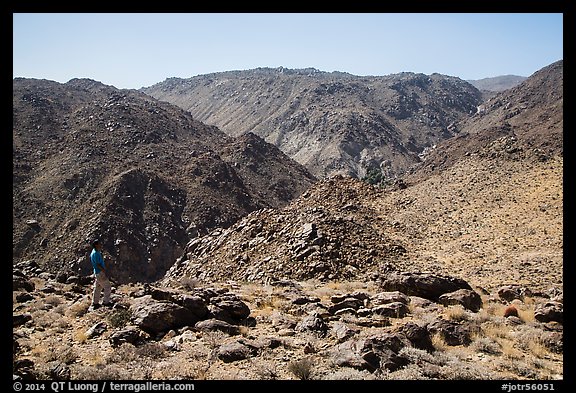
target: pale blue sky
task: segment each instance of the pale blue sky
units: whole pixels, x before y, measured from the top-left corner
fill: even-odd
[[[400,72],[437,73],[459,77],[466,80],[511,74],[529,76],[541,68],[563,58],[563,14],[557,13],[255,13],[14,13],[13,18],[13,76],[46,79],[64,83],[73,78],[90,78],[115,87],[136,89],[152,85],[171,77],[187,78],[202,74],[232,70],[245,70],[259,67],[316,68],[322,71],[342,71],[357,75],[387,75]]]

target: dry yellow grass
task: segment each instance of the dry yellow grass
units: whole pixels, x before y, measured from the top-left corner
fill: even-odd
[[[256,326],[239,325],[240,335],[232,337],[222,332],[199,332],[182,343],[179,351],[168,351],[163,343],[177,334],[140,346],[124,344],[117,348],[111,348],[107,338],[117,329],[112,326],[100,336],[89,338],[85,334],[89,327],[100,321],[109,319],[114,310],[83,314],[88,298],[72,304],[64,316],[52,310],[39,310],[33,311],[44,326],[43,331],[34,332],[27,340],[30,350],[27,356],[36,363],[43,364],[51,360],[69,359],[73,378],[89,378],[216,379],[249,379],[352,378],[351,374],[335,367],[329,353],[335,346],[334,336],[321,337],[311,332],[299,332],[292,336],[278,336],[283,344],[275,348],[265,348],[256,356],[238,362],[224,363],[216,356],[222,343],[243,339],[251,340],[258,337],[275,337],[285,320],[299,321],[305,314],[289,300],[301,292],[304,296],[323,297],[323,304],[331,304],[330,297],[361,290],[371,296],[382,291],[375,283],[352,282],[347,284],[330,282],[324,283],[308,281],[294,283],[301,289],[253,283],[249,286],[235,285],[236,291],[249,305],[251,315],[257,319]],[[439,317],[467,325],[471,329],[471,345],[450,346],[438,333],[431,337],[435,351],[429,353],[412,348],[405,349],[410,357],[418,361],[402,371],[369,374],[374,379],[478,378],[482,375],[489,377],[517,378],[536,377],[558,379],[561,374],[562,355],[552,353],[540,340],[541,329],[536,324],[525,322],[518,325],[510,323],[502,315],[505,304],[485,298],[485,308],[474,314],[458,305],[429,307],[410,304],[410,314],[403,318],[390,318],[391,325],[359,328],[357,315],[342,315],[339,321],[358,330],[354,337],[364,338],[392,331],[409,321],[421,324],[431,323]],[[290,362],[301,359],[305,354],[315,363],[313,369],[289,369]],[[527,298],[524,303],[517,303],[527,320],[536,303],[534,299]],[[67,331],[59,329],[63,324],[69,324]],[[364,375],[357,371],[356,376]]]
[[[459,305],[453,305],[446,307],[443,313],[448,320],[457,321],[457,322],[466,321],[470,319],[470,315],[469,313],[463,306]]]

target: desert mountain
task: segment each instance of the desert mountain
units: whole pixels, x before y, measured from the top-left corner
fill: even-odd
[[[161,278],[181,252],[189,239],[214,227],[226,227],[251,211],[282,206],[309,187],[315,180],[311,174],[276,148],[250,133],[238,138],[228,136],[215,127],[203,124],[181,109],[134,90],[120,90],[88,79],[75,79],[63,84],[50,81],[16,78],[13,83],[13,261],[32,260],[52,272],[89,273],[90,267],[86,259],[90,238],[100,236],[106,252],[111,257],[114,275],[119,282],[155,280]]]
[[[336,175],[315,181],[291,183],[307,173],[253,134],[227,138],[217,129],[194,121],[188,113],[135,92],[120,91],[85,80],[62,85],[47,81],[14,80],[14,183],[15,251],[32,256],[13,265],[13,373],[15,379],[146,380],[261,379],[371,380],[493,380],[498,391],[502,380],[546,381],[556,388],[563,388],[563,62],[555,63],[537,72],[518,86],[496,95],[467,118],[454,125],[460,133],[423,151],[418,164],[393,182],[385,177],[371,183],[348,176]],[[189,239],[164,277],[153,283],[114,284],[112,306],[89,311],[91,280],[47,271],[36,263],[49,249],[62,250],[71,237],[94,233],[94,228],[112,229],[108,250],[139,252],[122,241],[145,226],[143,247],[149,246],[149,230],[160,240],[188,231]],[[219,214],[200,214],[197,209],[207,197],[224,212],[241,217],[228,226]],[[170,224],[184,213],[195,217],[195,225]],[[108,103],[121,102],[111,113],[102,108]],[[138,112],[133,128],[122,123]],[[61,140],[68,138],[84,142],[61,146]],[[200,222],[215,224],[206,235]],[[271,182],[282,170],[291,175]],[[108,112],[119,122],[108,126]],[[97,157],[103,151],[112,163]],[[126,141],[129,154],[119,152]]]
[[[485,78],[476,80],[466,80],[471,84],[481,91],[485,91],[490,93],[497,92],[501,92],[508,89],[514,87],[522,82],[528,78],[526,77],[514,75],[501,75],[501,76]]]
[[[419,174],[426,173],[438,166],[445,168],[457,160],[474,154],[493,157],[504,156],[513,159],[509,162],[525,159],[546,162],[549,158],[563,155],[563,61],[558,61],[536,72],[518,86],[497,94],[481,104],[474,115],[462,121],[458,126],[462,131],[459,135],[444,142],[439,149],[427,149],[424,155],[428,158],[420,166]]]
[[[419,161],[418,155],[423,149],[457,134],[460,130],[454,125],[474,113],[482,100],[482,95],[476,88],[461,79],[438,74],[429,75],[410,73],[403,73],[386,76],[361,77],[339,72],[323,72],[312,68],[302,69],[288,69],[280,67],[216,73],[196,76],[188,79],[172,78],[141,90],[159,99],[175,104],[190,112],[196,119],[215,126],[234,137],[251,131],[278,147],[289,156],[306,167],[319,178],[340,174],[362,178],[370,172],[381,168],[391,177],[400,173]]]
[[[224,278],[265,282],[286,279],[369,279],[371,275],[392,270],[432,271],[459,275],[475,284],[490,287],[500,284],[499,280],[524,283],[534,288],[560,287],[562,283],[563,63],[557,62],[541,70],[516,87],[498,95],[484,104],[475,115],[457,124],[460,134],[439,144],[422,155],[423,162],[411,170],[400,182],[391,183],[383,182],[379,188],[348,177],[334,177],[322,180],[282,209],[254,211],[226,230],[213,231],[209,236],[193,239],[186,248],[186,256],[167,273],[166,280],[186,276],[209,281]]]

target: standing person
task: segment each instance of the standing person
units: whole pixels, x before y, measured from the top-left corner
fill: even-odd
[[[102,245],[99,240],[95,240],[91,243],[93,248],[90,255],[90,259],[93,267],[95,277],[92,301],[90,308],[92,310],[99,308],[100,295],[103,290],[103,306],[111,306],[112,304],[110,300],[111,288],[111,284],[107,276],[106,269],[102,252]]]

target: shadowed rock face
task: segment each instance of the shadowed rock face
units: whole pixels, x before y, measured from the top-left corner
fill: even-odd
[[[431,300],[437,301],[442,295],[462,289],[472,290],[470,286],[465,280],[453,277],[424,273],[392,273],[383,278],[381,285],[384,290],[389,291],[398,291],[409,295],[422,297]]]
[[[457,78],[438,74],[426,75],[407,72],[393,75],[362,77],[336,72],[329,73],[311,69],[299,70],[261,68],[252,70],[224,72],[198,76],[188,79],[172,78],[141,90],[159,99],[173,103],[189,111],[197,119],[217,126],[230,135],[240,135],[251,131],[278,147],[288,155],[305,166],[319,178],[339,174],[362,177],[386,163],[389,175],[401,173],[419,160],[418,155],[424,149],[459,132],[457,123],[475,112],[482,99],[481,94],[475,87]]]
[[[158,280],[181,254],[189,239],[216,227],[226,227],[253,210],[282,206],[309,187],[316,180],[306,169],[254,134],[237,139],[227,136],[219,130],[194,120],[190,114],[170,104],[160,102],[135,90],[119,90],[88,79],[76,79],[64,84],[43,80],[16,78],[13,83],[13,261],[33,260],[52,271],[70,271],[76,274],[90,274],[90,266],[86,258],[91,237],[100,237],[113,279],[118,282]]]

